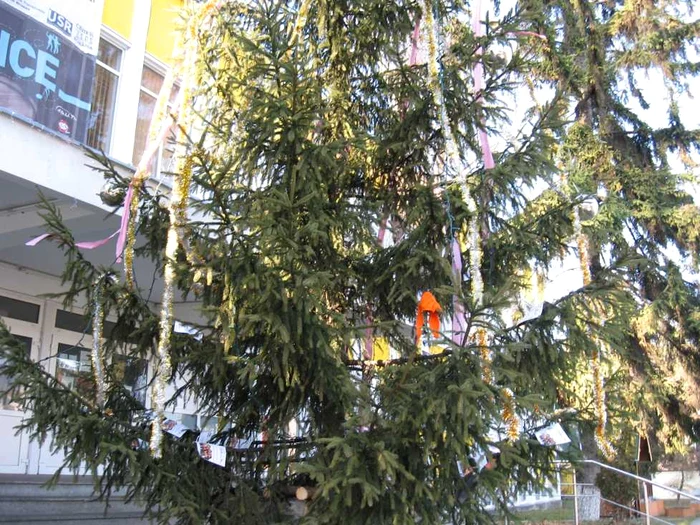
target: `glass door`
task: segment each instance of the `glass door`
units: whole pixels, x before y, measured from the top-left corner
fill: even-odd
[[[95,386],[92,372],[91,357],[92,337],[86,333],[80,334],[64,329],[54,328],[50,348],[51,355],[56,357],[50,360],[51,366],[50,372],[63,384],[79,394],[88,398],[93,398]],[[39,457],[36,474],[52,474],[62,465],[65,455],[61,450],[52,453],[50,439],[39,447]]]
[[[5,395],[0,397],[0,450],[0,473],[25,474],[29,471],[29,459],[30,451],[28,434],[24,432],[17,432],[16,428],[21,422],[25,415],[24,409],[16,401],[11,391]],[[0,291],[0,319],[25,349],[27,356],[33,359],[38,359],[40,335],[40,305],[18,299],[15,295],[11,296],[5,295],[5,291]],[[0,375],[0,392],[7,390],[11,383],[11,378]]]

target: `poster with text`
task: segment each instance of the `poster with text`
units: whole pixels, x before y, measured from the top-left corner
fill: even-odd
[[[544,446],[555,446],[562,445],[572,442],[559,423],[553,423],[548,426],[535,432],[535,435],[540,444]]]
[[[56,32],[63,38],[85,53],[93,55],[97,55],[104,2],[104,0],[0,0],[0,5],[5,4],[11,6],[23,15],[36,21]]]
[[[197,443],[198,453],[204,459],[217,465],[224,467],[226,466],[226,448],[223,446],[215,445],[207,443]]]
[[[69,2],[58,0],[0,0],[0,108],[15,115],[23,117],[82,143],[86,141],[91,115],[92,84],[95,72],[95,63],[99,40],[103,0],[73,0]]]

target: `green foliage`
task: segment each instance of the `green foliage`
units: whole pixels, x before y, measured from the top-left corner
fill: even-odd
[[[294,521],[286,503],[292,488],[303,483],[318,489],[301,523],[489,523],[488,502],[504,508],[508,494],[543,484],[554,473],[554,452],[536,443],[533,431],[554,420],[580,431],[585,454],[596,420],[589,363],[594,350],[603,342],[610,431],[620,442],[641,429],[669,445],[692,432],[696,396],[683,390],[684,381],[699,382],[700,294],[667,255],[670,248],[696,262],[700,225],[697,209],[668,164],[667,155],[697,150],[697,133],[684,129],[676,108],[667,129],[655,130],[631,110],[620,87],[624,80],[638,99],[633,73],[651,66],[678,73],[692,69],[683,56],[696,30],[653,2],[525,2],[490,22],[486,36],[476,41],[461,2],[434,3],[445,41],[440,67],[446,106],[465,165],[459,175],[444,172],[444,139],[423,64],[408,66],[407,50],[420,5],[376,0],[315,1],[299,38],[292,38],[298,5],[284,2],[223,3],[211,28],[200,32],[197,102],[202,132],[188,143],[195,164],[192,213],[176,263],[177,293],[198,304],[197,335],[175,333],[169,349],[179,390],[195,399],[201,413],[219,418],[218,442],[228,446],[229,460],[224,470],[200,460],[192,446],[197,430],[178,440],[167,438],[164,458],[156,460],[137,443],[150,437],[144,410],[120,385],[115,369],[109,368],[109,397],[104,407],[65,388],[22,354],[4,329],[0,334],[1,371],[13,377],[16,399],[31,411],[22,426],[66,454],[65,469],[105,467],[95,486],[104,497],[122,486],[162,523],[278,523]],[[102,275],[104,310],[117,320],[105,350],[155,360],[159,316],[147,285],[160,277],[168,221],[167,192],[145,185],[140,194],[137,255],[155,262],[154,276],[138,275],[140,290],[127,289],[113,268],[96,268],[81,255],[55,207],[45,202],[46,224],[66,256],[64,301],[93,298],[93,282]],[[575,252],[573,208],[595,199],[598,213],[582,211],[581,223],[591,248],[592,282],[544,305],[541,315],[512,325],[507,320],[520,305],[530,267],[553,268]],[[465,305],[468,335],[461,346],[444,337],[442,354],[418,355],[410,328],[416,314],[416,296],[432,289],[449,317],[454,296]],[[473,215],[459,188],[466,180],[477,202],[483,266],[452,275],[450,241],[463,235]],[[401,357],[381,367],[364,367],[355,360],[367,330],[387,338]],[[495,170],[483,170],[477,136],[481,126],[500,139]],[[506,390],[513,394],[523,431],[517,440],[507,441],[503,412]],[[488,328],[493,382],[484,382],[484,363],[473,336],[477,327]],[[117,197],[128,184],[105,159],[93,157]],[[464,478],[458,468],[485,452],[493,466]],[[474,94],[470,71],[481,58],[488,74],[484,93]],[[485,281],[484,304],[476,304],[468,290],[477,269]],[[507,132],[513,95],[526,118],[515,133]],[[545,102],[527,100],[524,87],[550,94]],[[376,233],[385,223],[393,241],[380,246]],[[237,438],[252,438],[249,449],[235,448]],[[293,419],[302,429],[302,437],[288,434]]]

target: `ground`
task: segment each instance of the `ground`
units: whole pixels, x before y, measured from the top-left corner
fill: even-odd
[[[570,501],[558,508],[538,509],[516,512],[515,523],[529,523],[533,525],[570,525],[574,523],[573,508]],[[588,525],[643,525],[646,521],[642,518],[621,521],[623,520],[604,519],[594,522],[584,522]],[[663,521],[677,525],[700,525],[700,518],[675,519],[664,517]],[[652,518],[652,523],[662,523]]]

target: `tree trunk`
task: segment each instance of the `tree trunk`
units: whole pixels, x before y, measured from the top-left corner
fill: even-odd
[[[600,519],[600,509],[601,505],[600,492],[596,485],[596,478],[600,470],[599,466],[586,463],[584,463],[578,471],[578,475],[579,513],[580,519],[584,521],[592,521]],[[593,428],[586,426],[581,429],[581,442],[583,454],[585,459],[598,459],[598,448],[595,439],[595,432]]]
[[[681,465],[681,477],[680,482],[678,487],[678,491],[682,491],[684,487],[685,477],[685,465]],[[680,494],[677,494],[677,502],[681,501],[680,500]]]
[[[578,496],[579,518],[582,521],[598,521],[600,517],[601,504],[600,491],[597,486],[585,485],[578,485]]]

